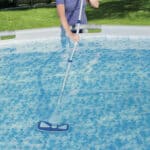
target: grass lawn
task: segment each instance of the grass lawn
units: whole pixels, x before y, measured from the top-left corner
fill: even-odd
[[[103,0],[100,4],[100,8],[98,9],[94,9],[88,6],[87,9],[88,23],[93,24],[106,24],[127,25],[150,25],[150,0]],[[60,24],[59,20],[57,15],[56,8],[38,8],[36,9],[16,10],[1,10],[0,13],[0,31],[9,30],[27,29],[32,28],[39,28],[48,27],[59,26]]]

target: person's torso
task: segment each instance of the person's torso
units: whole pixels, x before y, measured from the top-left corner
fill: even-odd
[[[75,25],[77,22],[79,14],[81,0],[64,0],[65,4],[65,11],[67,19],[70,25]],[[82,0],[84,1],[83,5],[83,9],[82,13],[81,22],[82,24],[86,24],[87,22],[86,13],[85,15],[86,0]]]
[[[66,12],[67,12],[80,9],[80,6],[81,0],[64,0],[65,6],[65,8]],[[82,0],[85,1],[83,3],[83,7],[87,6],[86,5],[86,0]]]

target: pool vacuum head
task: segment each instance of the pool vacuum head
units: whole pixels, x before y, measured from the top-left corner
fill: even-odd
[[[38,129],[42,131],[67,131],[69,128],[69,124],[53,124],[46,121],[39,121],[38,124]]]

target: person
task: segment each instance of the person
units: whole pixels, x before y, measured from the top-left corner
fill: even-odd
[[[67,37],[73,41],[76,42],[80,41],[79,40],[79,35],[75,34],[75,29],[74,29],[77,23],[79,15],[80,5],[81,0],[56,0],[57,12],[60,19],[61,25],[61,43],[63,43],[65,42],[65,38],[67,38]],[[92,7],[97,8],[99,7],[99,0],[83,0],[83,9],[81,17],[81,24],[87,24],[87,18],[85,10],[87,3],[89,3]],[[72,30],[70,28],[71,26]],[[82,32],[82,31],[83,30],[79,31]]]

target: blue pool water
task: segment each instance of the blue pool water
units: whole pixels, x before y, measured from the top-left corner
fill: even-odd
[[[97,37],[94,41],[88,38],[80,42],[78,49],[75,54],[67,84],[64,92],[64,96],[59,111],[59,118],[60,122],[70,123],[70,129],[66,132],[52,133],[42,132],[36,129],[38,120],[47,120],[51,118],[56,106],[65,71],[70,50],[62,49],[60,45],[56,42],[50,42],[49,40],[37,41],[33,41],[10,45],[6,45],[0,48],[0,149],[3,150],[88,150],[148,150],[150,147],[150,46],[149,39],[145,38],[121,38]]]

